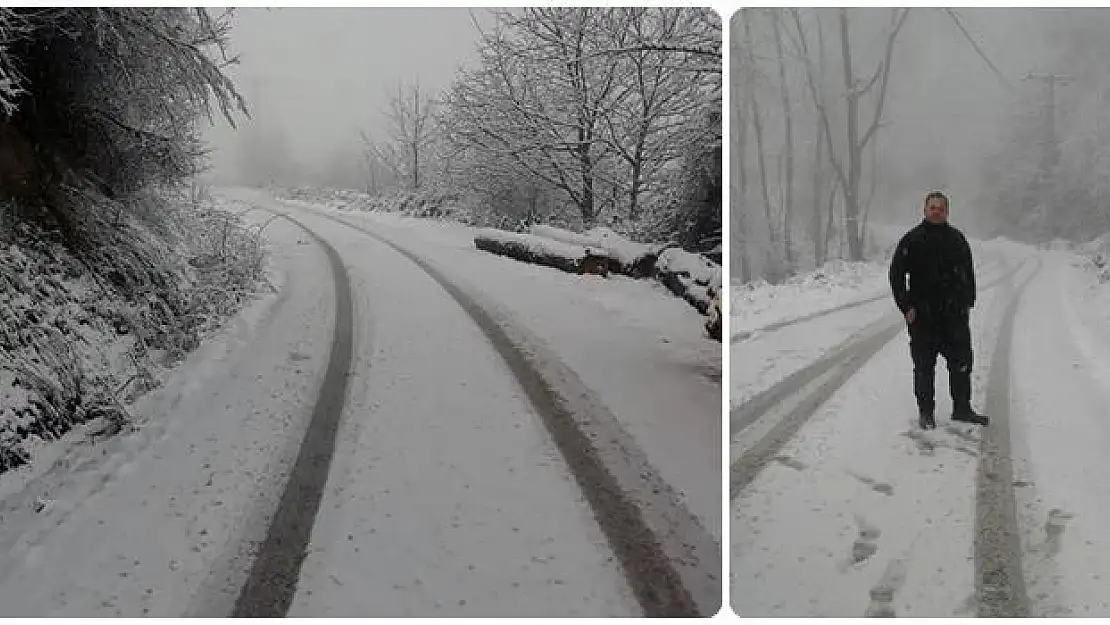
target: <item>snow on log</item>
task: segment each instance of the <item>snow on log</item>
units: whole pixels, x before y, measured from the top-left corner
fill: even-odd
[[[624,264],[611,253],[597,254],[599,247],[589,247],[573,242],[539,235],[539,233],[551,234],[558,229],[547,227],[534,227],[532,235],[486,228],[477,231],[473,241],[478,249],[525,262],[556,268],[571,273],[594,273],[605,276],[611,270]],[[663,283],[671,292],[684,299],[701,313],[710,317],[704,327],[710,337],[720,341],[722,333],[720,303],[722,284],[722,267],[703,255],[686,252],[678,248],[669,248],[659,253],[652,263],[653,277]],[[554,234],[576,241],[584,241],[585,236],[564,230]],[[622,251],[631,252],[630,245]],[[624,260],[632,258],[630,253]]]
[[[610,268],[618,273],[635,278],[645,278],[652,276],[659,251],[657,247],[635,242],[621,236],[610,229],[602,227],[595,228],[584,233],[579,233],[547,225],[535,225],[530,228],[531,234],[569,244],[583,247],[593,254],[607,257],[610,261]]]
[[[660,253],[655,269],[656,278],[675,294],[683,298],[703,314],[709,314],[710,301],[720,294],[722,286],[722,267],[704,256],[684,251],[679,248],[669,248]]]
[[[474,237],[475,244],[478,249],[522,261],[555,268],[571,273],[591,273],[607,276],[610,263],[607,257],[594,254],[585,248],[577,245],[537,236],[487,228],[479,230]]]

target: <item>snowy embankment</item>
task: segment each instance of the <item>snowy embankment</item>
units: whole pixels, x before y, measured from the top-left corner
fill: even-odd
[[[653,277],[704,315],[708,315],[720,292],[722,281],[721,267],[704,256],[687,252],[677,248],[667,248],[659,252],[643,252],[648,246],[627,240],[610,231],[602,235],[583,235],[548,227],[540,232],[560,231],[559,240],[536,234],[525,234],[489,229],[481,229],[474,235],[475,246],[479,249],[522,261],[556,268],[572,273],[596,273],[607,275],[611,271],[635,277]],[[588,244],[603,239],[610,246]]]
[[[295,244],[267,250],[262,270],[275,289],[246,304],[178,366],[166,372],[162,385],[128,405],[138,427],[91,447],[81,440],[55,452],[56,459],[29,475],[21,469],[0,477],[0,614],[7,616],[179,616],[201,612],[242,580],[242,568],[250,563],[247,549],[260,544],[304,434],[333,326],[327,303],[333,298],[331,281],[318,279],[327,267],[323,252],[313,245]],[[297,242],[298,228],[281,220],[267,227],[267,235],[280,234]],[[250,214],[244,219],[261,227],[266,215]]]
[[[130,426],[128,403],[159,385],[164,374],[246,302],[259,285],[261,258],[256,237],[224,212],[200,209],[174,199],[153,209],[162,221],[158,226],[130,217],[111,223],[103,215],[117,213],[110,205],[91,206],[79,222],[81,252],[66,246],[58,229],[41,225],[50,221],[41,216],[33,220],[10,205],[0,207],[0,217],[12,226],[0,232],[0,460],[0,473],[34,463],[58,438],[104,438]],[[75,426],[80,431],[66,437]]]
[[[550,226],[532,226],[531,231],[534,235],[583,247],[592,254],[602,255],[610,259],[617,272],[635,278],[654,277],[674,293],[695,307],[703,314],[709,314],[708,309],[721,290],[723,273],[721,267],[703,255],[687,252],[678,248],[634,242],[604,227],[594,228],[582,234]]]
[[[794,276],[780,284],[771,284],[762,280],[749,283],[734,281],[729,293],[731,306],[730,319],[732,336],[749,334],[763,327],[853,302],[880,296],[890,290],[887,279],[888,265],[881,261],[853,262],[835,260],[814,271]]]

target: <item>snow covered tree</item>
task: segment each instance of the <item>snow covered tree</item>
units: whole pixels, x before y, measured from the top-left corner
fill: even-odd
[[[627,171],[620,185],[628,197],[627,219],[634,222],[638,219],[643,194],[659,192],[657,178],[671,164],[684,156],[687,145],[714,141],[721,134],[715,126],[691,122],[705,109],[705,102],[719,96],[720,73],[712,66],[689,61],[707,56],[719,58],[719,24],[705,18],[704,13],[680,8],[634,8],[624,12],[615,12],[605,17],[610,20],[622,20],[606,30],[613,36],[610,54],[617,55],[624,66],[619,74],[627,99],[604,117],[607,136],[617,155],[626,163]]]
[[[454,129],[451,137],[465,149],[481,152],[540,179],[563,192],[578,209],[584,223],[593,223],[598,213],[598,179],[605,176],[613,155],[611,148],[602,142],[602,114],[612,109],[620,95],[617,80],[617,61],[600,53],[609,37],[597,28],[597,16],[608,9],[572,9],[545,7],[495,12],[497,23],[492,31],[483,33],[478,49],[480,67],[462,72],[445,100],[453,110]]]
[[[197,123],[202,116],[212,119],[217,110],[234,126],[233,112],[246,110],[246,104],[222,70],[236,59],[227,57],[228,13],[213,18],[205,9],[165,8],[75,8],[11,9],[0,23],[5,36],[11,37],[13,20],[23,20],[14,37],[5,42],[4,58],[12,59],[19,70],[22,92],[17,95],[7,120],[8,128],[36,147],[38,155],[33,163],[24,163],[29,173],[24,188],[5,191],[39,199],[56,208],[61,201],[56,194],[60,181],[73,174],[92,181],[109,198],[123,198],[153,183],[174,183],[194,176],[202,167],[205,153],[200,142]]]
[[[720,126],[703,123],[709,102],[720,99],[720,25],[712,11],[704,9],[584,9],[540,8],[496,12],[496,26],[481,35],[478,66],[461,71],[445,98],[444,125],[456,172],[471,171],[466,177],[491,188],[488,196],[528,198],[530,204],[547,204],[547,211],[559,214],[562,204],[574,208],[573,221],[588,226],[602,222],[629,230],[645,230],[636,224],[661,222],[657,214],[663,205],[675,212],[673,183],[692,149],[719,144]]]
[[[373,158],[373,162],[382,164],[391,171],[395,180],[400,181],[410,190],[419,190],[424,182],[423,175],[428,166],[428,153],[435,139],[434,100],[421,92],[419,81],[408,87],[399,84],[397,91],[390,99],[388,108],[384,115],[386,120],[385,138],[374,142],[363,132],[363,144]]]
[[[27,36],[29,29],[29,24],[17,10],[9,8],[0,8],[0,111],[5,117],[9,117],[16,109],[16,99],[25,92],[22,87],[22,77],[16,66],[16,61],[9,52],[10,45],[18,39]]]

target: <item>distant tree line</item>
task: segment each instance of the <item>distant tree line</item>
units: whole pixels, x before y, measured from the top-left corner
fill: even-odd
[[[384,114],[384,131],[377,136],[362,134],[370,192],[451,192],[491,211],[519,215],[523,220],[557,222],[581,228],[604,224],[643,238],[669,238],[692,250],[721,253],[721,24],[712,10],[696,8],[571,8],[545,7],[493,11],[493,27],[480,30],[476,64],[461,70],[449,88],[439,94],[428,93],[417,84],[399,86]]]

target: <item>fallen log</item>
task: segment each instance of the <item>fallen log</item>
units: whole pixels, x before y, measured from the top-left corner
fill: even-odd
[[[710,301],[721,293],[722,286],[722,267],[703,255],[686,252],[678,248],[668,248],[661,253],[655,267],[655,277],[674,294],[681,297],[697,309],[702,314],[709,314]]]
[[[585,233],[579,233],[547,225],[535,225],[530,228],[530,234],[585,248],[589,253],[608,258],[610,270],[635,278],[647,278],[652,276],[660,247],[635,242],[621,236],[610,229],[602,227],[595,228]]]
[[[593,249],[573,243],[536,235],[497,230],[486,228],[478,231],[473,240],[478,249],[525,262],[546,266],[577,274],[592,273],[605,276],[614,269],[615,260],[608,254],[596,254]],[[702,255],[689,253],[677,248],[668,248],[658,255],[658,261],[653,263],[652,276],[664,284],[672,293],[682,298],[701,313],[711,317],[703,324],[709,336],[720,342],[723,331],[720,304],[722,276],[720,266]]]
[[[537,236],[493,229],[481,229],[474,237],[475,246],[481,250],[522,261],[558,269],[569,273],[582,274],[588,273],[605,276],[612,270],[610,259],[605,256],[595,254],[583,247]]]

